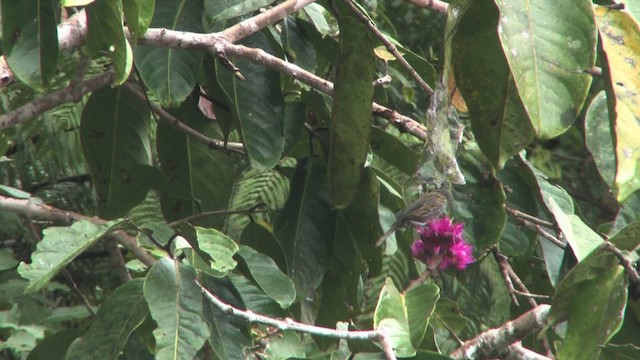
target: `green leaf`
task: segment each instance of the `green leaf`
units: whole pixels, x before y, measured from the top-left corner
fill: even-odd
[[[283,209],[274,219],[274,233],[285,253],[288,274],[293,280],[296,287],[298,297],[303,298],[318,287],[329,264],[328,244],[332,241],[332,233],[334,218],[326,189],[326,179],[324,166],[312,160],[307,159],[300,161],[291,181],[291,193]]]
[[[144,296],[148,304],[151,315],[158,325],[153,332],[156,343],[156,359],[192,359],[202,347],[210,334],[209,326],[202,317],[203,311],[203,301],[200,288],[195,284],[196,276],[194,269],[175,260],[167,258],[162,258],[156,262],[147,275],[144,285]]]
[[[56,14],[57,8],[54,1],[44,0],[27,0],[23,1],[5,1],[1,3],[2,17],[3,53],[8,64],[16,78],[33,88],[40,90],[47,86],[56,70],[58,59],[58,41],[56,21]]]
[[[624,251],[635,252],[638,250],[640,243],[640,223],[636,222],[628,225],[619,231],[614,234],[609,240],[612,243],[619,249]]]
[[[236,288],[247,310],[250,310],[257,313],[279,317],[289,316],[272,298],[268,296],[257,286],[251,281],[243,276],[234,274],[232,271],[228,276],[228,277]]]
[[[299,20],[292,17],[287,17],[282,21],[283,30],[281,33],[281,41],[286,50],[287,57],[289,61],[314,74],[317,65],[316,56],[316,52],[310,40],[303,27],[299,25]]]
[[[613,140],[611,134],[611,126],[607,106],[607,99],[605,91],[600,91],[593,99],[585,115],[585,140],[586,146],[593,158],[599,172],[602,178],[609,186],[613,185],[615,177],[615,150]]]
[[[346,227],[346,233],[341,236],[348,238],[356,244],[359,250],[366,261],[371,275],[376,275],[380,272],[382,265],[382,260],[380,248],[375,245],[374,239],[378,239],[382,232],[378,212],[378,206],[380,194],[380,186],[374,172],[371,168],[365,168],[362,174],[360,187],[354,198],[349,206],[341,212],[339,216],[343,219],[343,223]]]
[[[232,258],[239,249],[237,244],[232,239],[215,229],[198,227],[196,226],[197,237],[199,248],[213,259],[211,263],[211,268],[223,275],[236,267],[236,261]]]
[[[82,338],[72,344],[65,356],[69,359],[116,359],[124,347],[130,335],[143,321],[147,316],[149,312],[143,293],[143,279],[134,279],[117,288],[102,304],[90,328]]]
[[[465,224],[464,236],[474,247],[476,253],[496,245],[500,239],[506,223],[506,212],[504,208],[506,197],[502,185],[499,180],[486,174],[483,158],[478,149],[470,146],[458,159],[467,184],[462,186],[455,186],[453,194],[455,201],[453,205],[455,218]]]
[[[153,17],[155,6],[155,0],[125,0],[123,3],[123,10],[127,26],[132,35],[133,41],[145,33],[149,26]]]
[[[574,207],[573,200],[563,188],[550,182],[546,175],[545,175],[531,163],[526,160],[523,153],[521,152],[518,167],[523,177],[530,187],[535,190],[537,196],[546,206],[549,211],[551,211],[551,201],[553,201],[564,214],[574,214]]]
[[[161,121],[157,129],[157,149],[162,171],[168,176],[171,182],[180,185],[169,191],[162,191],[161,196],[162,212],[167,220],[171,221],[208,211],[226,210],[228,206],[236,174],[235,167],[239,159],[236,155],[227,154],[209,147],[205,144],[194,140],[184,133]],[[195,130],[210,137],[219,137],[220,133],[215,122],[210,121],[202,116],[192,99],[187,99],[179,109],[173,112],[176,117]],[[221,228],[225,218],[221,216],[209,216],[200,219],[194,220],[193,224],[209,227]],[[192,195],[186,199],[182,194],[176,191],[182,188]]]
[[[329,190],[334,208],[344,208],[348,206],[358,192],[362,170],[368,150],[372,116],[371,107],[373,96],[372,78],[375,72],[375,63],[373,51],[373,45],[366,28],[359,20],[349,17],[343,17],[339,19],[340,29],[340,47],[336,71],[330,131],[329,178]]]
[[[86,332],[82,329],[67,328],[59,331],[42,339],[29,353],[26,359],[29,360],[41,360],[64,359],[66,352],[73,341],[83,335]]]
[[[408,175],[414,175],[419,159],[419,154],[414,151],[403,143],[401,140],[389,133],[377,127],[373,127],[371,132],[370,145],[373,153],[396,167],[401,171]]]
[[[212,23],[218,22],[247,14],[259,9],[266,7],[276,0],[205,0],[204,5],[205,13],[210,17],[209,21]]]
[[[617,193],[617,199],[621,202],[634,192],[640,188],[640,139],[634,135],[640,132],[640,105],[637,100],[640,89],[640,48],[640,27],[637,20],[625,11],[611,10],[604,7],[596,7],[596,17],[601,35],[603,49],[606,55],[606,64],[605,75],[608,74],[610,78],[609,86],[611,90],[608,95],[611,106],[609,113],[613,125],[611,129],[614,138],[616,162],[616,169],[614,187]],[[606,123],[606,117],[600,120]]]
[[[270,340],[265,349],[265,359],[273,359],[306,358],[307,356],[302,342],[298,334],[292,331],[284,331],[281,335]]]
[[[144,82],[164,107],[178,107],[193,90],[196,85],[201,63],[204,55],[199,51],[191,51],[161,47],[137,46],[135,50],[135,61]],[[155,10],[150,27],[181,31],[204,32],[202,24],[202,0],[156,0],[155,5]]]
[[[499,13],[492,0],[468,1],[461,11],[461,15],[452,40],[452,61],[454,68],[456,83],[461,92],[468,107],[473,131],[481,150],[495,168],[502,168],[507,160],[521,151],[532,141],[535,135],[534,130],[530,123],[524,120],[527,115],[518,93],[506,59],[500,44],[497,27]],[[450,21],[456,21],[453,17]]]
[[[431,283],[423,284],[410,288],[405,294],[406,310],[412,345],[417,349],[422,342],[429,324],[429,320],[435,309],[440,296],[440,290],[437,285]]]
[[[273,167],[281,157],[285,144],[284,109],[285,105],[280,86],[280,74],[275,71],[242,58],[231,58],[245,80],[238,79],[233,73],[216,62],[216,72],[220,86],[225,92],[232,107],[232,113],[239,121],[245,146],[253,167],[259,170],[265,170]],[[271,44],[266,36],[261,31],[243,40],[242,44],[249,47],[259,48],[271,54],[278,55],[278,50]]]
[[[614,261],[602,262],[603,257],[614,257],[603,251],[598,251],[586,260],[575,267],[557,289],[552,307],[552,314],[556,320],[562,318],[559,314],[566,311],[567,331],[564,342],[557,355],[558,359],[597,358],[602,348],[621,327],[628,296],[627,283],[623,268]],[[559,310],[554,309],[558,301],[564,304]],[[585,262],[587,266],[580,266]]]
[[[90,56],[96,56],[100,50],[107,50],[110,54],[112,63],[114,64],[115,76],[114,85],[119,85],[125,82],[128,78],[132,68],[133,62],[133,55],[131,47],[126,38],[123,23],[123,9],[122,0],[98,0],[89,5],[86,9],[87,13],[87,22],[88,32],[85,50]]]
[[[81,220],[68,227],[49,227],[43,231],[43,239],[38,244],[36,250],[31,256],[32,264],[21,263],[18,268],[19,274],[30,282],[24,293],[32,293],[41,289],[62,269],[84,251],[92,246],[104,236],[110,232],[119,229],[127,221],[121,220],[99,225],[86,220]]]
[[[401,357],[410,357],[416,355],[416,350],[412,344],[410,330],[407,315],[405,300],[404,296],[395,287],[392,280],[388,278],[380,294],[374,315],[374,329],[383,329],[389,337],[390,346],[394,349],[396,356]]]
[[[20,189],[5,185],[0,185],[0,194],[14,198],[19,199],[29,199],[31,196],[31,194],[27,192],[20,190]]]
[[[576,257],[579,262],[586,258],[590,253],[601,245],[603,241],[601,237],[586,225],[577,215],[564,213],[556,203],[552,197],[549,200],[550,205],[549,209],[553,214],[564,236],[571,247]]]
[[[560,6],[556,1],[546,0],[532,2],[524,0],[495,0],[500,12],[498,27],[498,33],[517,88],[532,125],[540,138],[552,138],[561,134],[568,129],[577,117],[586,98],[591,81],[591,76],[583,71],[594,67],[597,35],[592,3],[588,0],[575,0],[563,2]]]
[[[209,338],[209,342],[214,352],[219,359],[232,360],[245,360],[244,350],[253,346],[253,340],[251,336],[251,329],[250,324],[243,319],[230,314],[226,314],[208,300],[205,304],[204,316],[211,328],[211,334]],[[243,309],[246,308],[237,291],[229,279],[215,279],[208,277],[205,281],[206,288],[218,297],[222,301],[237,308]]]
[[[103,88],[92,93],[83,110],[80,128],[80,134],[84,156],[91,173],[98,197],[98,211],[101,217],[111,219],[124,215],[134,206],[140,203],[146,196],[148,189],[141,176],[130,171],[138,164],[149,165],[151,152],[149,139],[150,135],[149,111],[146,105],[125,92],[123,88]]]
[[[242,258],[252,276],[263,291],[277,302],[284,310],[292,304],[296,297],[295,287],[292,281],[281,271],[273,260],[267,256],[262,254],[247,246],[241,246],[238,253]]]

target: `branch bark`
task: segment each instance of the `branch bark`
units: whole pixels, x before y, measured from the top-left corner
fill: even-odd
[[[550,305],[544,304],[536,307],[514,320],[508,322],[498,328],[488,330],[482,333],[470,340],[451,354],[451,358],[458,360],[470,360],[489,359],[505,357],[510,352],[509,347],[546,326],[546,321],[550,312]]]

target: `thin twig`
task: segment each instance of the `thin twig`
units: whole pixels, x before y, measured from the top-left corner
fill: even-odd
[[[505,210],[514,217],[523,219],[539,225],[551,228],[555,227],[554,226],[554,224],[548,221],[540,219],[529,214],[527,214],[516,209],[515,209],[505,206]]]
[[[268,211],[264,209],[263,210],[257,209],[253,209],[241,210],[222,210],[208,211],[197,214],[191,215],[177,220],[167,224],[170,227],[174,227],[180,224],[191,221],[210,216],[223,215],[245,214],[260,213],[267,213]]]
[[[201,284],[196,281],[205,297],[225,314],[236,316],[251,323],[259,323],[273,327],[283,331],[289,330],[296,331],[318,336],[336,338],[350,340],[358,340],[375,341],[379,342],[387,359],[392,360],[396,359],[388,337],[384,331],[380,330],[359,330],[355,331],[343,330],[339,330],[311,325],[297,322],[290,318],[283,320],[276,319],[247,310],[241,310],[226,303],[220,300]]]
[[[220,150],[233,152],[242,155],[246,155],[243,144],[239,143],[229,142],[225,143],[224,141],[212,138],[209,137],[201,133],[190,127],[157,105],[151,102],[147,104],[150,106],[152,112],[156,113],[159,117],[169,125],[185,133],[192,138],[205,144],[210,148]],[[138,86],[131,83],[126,83],[122,86],[132,94],[142,101],[146,102],[146,97],[144,93]]]
[[[503,279],[507,287],[509,293],[512,300],[516,306],[520,306],[519,302],[516,296],[515,291],[513,284],[509,275],[509,270],[511,267],[506,256],[502,255],[498,250],[497,247],[492,247],[491,251],[494,257],[503,276]]]
[[[640,286],[640,276],[638,272],[635,267],[635,263],[630,260],[627,255],[626,255],[612,243],[609,241],[604,241],[601,246],[605,250],[611,252],[618,260],[625,270],[626,273],[632,283],[636,286]]]
[[[355,6],[351,0],[342,0],[345,4],[352,12],[374,35],[380,39],[387,49],[409,73],[410,75],[428,95],[433,95],[433,90],[416,71],[405,59],[394,44],[383,34],[378,29],[368,16],[359,8]]]
[[[514,289],[514,293],[519,296],[523,296],[521,297],[536,299],[536,298],[540,299],[547,300],[551,299],[551,297],[547,295],[535,294]]]

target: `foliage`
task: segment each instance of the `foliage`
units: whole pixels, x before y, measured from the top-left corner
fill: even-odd
[[[526,349],[561,359],[640,358],[640,278],[637,264],[640,246],[640,3],[613,4],[603,1],[452,0],[445,15],[406,2],[186,0],[2,1],[2,49],[6,63],[0,100],[0,357],[10,359],[97,359],[394,358],[500,358]],[[422,243],[411,226],[374,245],[403,209],[425,192],[441,187],[450,196],[446,232],[416,224]],[[514,324],[534,312],[541,315],[511,339],[503,324],[512,319]],[[495,328],[498,340],[481,339],[490,349],[473,348],[473,338]],[[93,79],[108,75],[111,86],[87,90]],[[463,253],[457,266],[447,265],[454,248]],[[64,29],[79,18],[86,19],[75,32]],[[435,0],[428,7],[447,6]]]

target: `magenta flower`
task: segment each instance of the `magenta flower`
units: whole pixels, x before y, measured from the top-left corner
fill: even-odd
[[[426,226],[418,227],[417,232],[420,237],[412,245],[412,255],[426,265],[429,270],[444,270],[450,267],[454,267],[459,270],[463,270],[474,261],[472,254],[472,246],[465,241],[462,236],[464,224],[460,223],[453,223],[451,219],[447,217],[443,217],[429,222]]]

